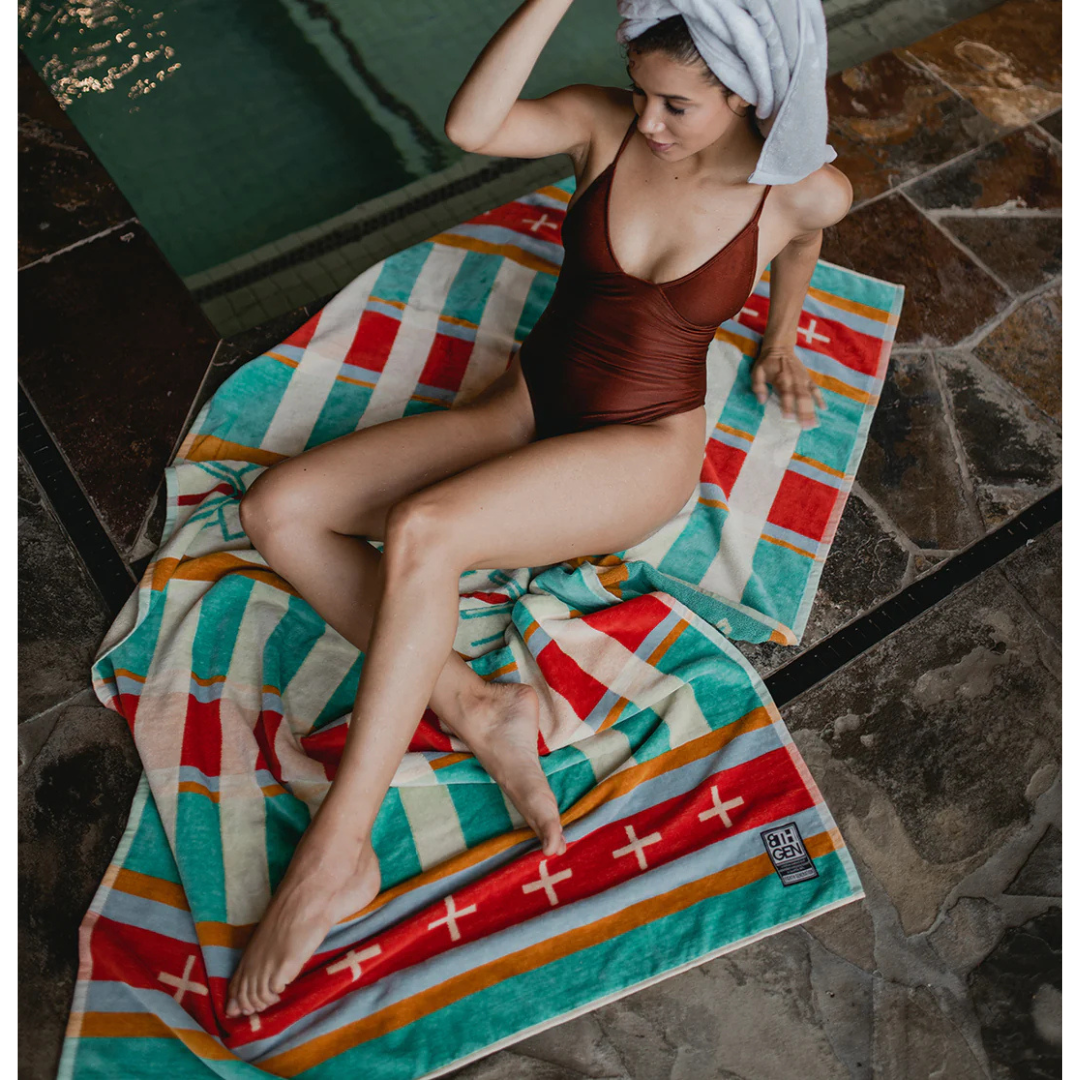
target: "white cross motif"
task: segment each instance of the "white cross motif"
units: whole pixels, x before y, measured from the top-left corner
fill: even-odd
[[[831,341],[829,337],[816,332],[817,319],[811,318],[808,327],[799,327],[797,332],[806,336],[806,342],[808,346],[812,345],[813,341],[817,340],[827,343]]]
[[[432,929],[438,926],[448,925],[452,941],[460,940],[461,934],[457,927],[456,918],[459,916],[474,913],[477,909],[475,904],[459,910],[455,906],[452,894],[445,899],[447,913],[445,917],[434,921],[428,924],[428,928]]]
[[[179,977],[161,971],[158,976],[159,980],[176,987],[176,991],[173,996],[176,1003],[181,1003],[184,995],[188,992],[193,992],[204,996],[209,994],[209,990],[205,985],[189,979],[196,958],[194,953],[187,958],[183,974]]]
[[[740,315],[744,314],[755,317],[759,316],[760,313],[756,310],[744,306],[739,313]]]
[[[553,221],[548,221],[546,213],[542,213],[540,219],[525,219],[523,223],[531,225],[530,231],[535,234],[539,228],[545,227],[552,228],[557,228],[557,223]]]
[[[327,973],[332,974],[351,968],[352,976],[351,982],[358,980],[361,974],[361,965],[362,961],[373,958],[381,953],[381,946],[375,945],[359,953],[350,949],[342,960],[330,965],[326,969]]]
[[[628,846],[613,851],[613,857],[618,858],[632,853],[636,855],[640,870],[644,870],[648,868],[644,850],[645,846],[660,841],[661,835],[659,831],[654,832],[640,839],[636,837],[634,827],[630,825],[624,825],[625,831],[630,842]]]
[[[262,1026],[260,1016],[256,1013],[250,1016],[250,1027],[251,1031],[256,1032],[260,1030]]]
[[[730,828],[733,824],[726,810],[743,805],[744,801],[741,797],[725,802],[720,799],[715,784],[711,789],[714,806],[707,810],[699,813],[699,820],[703,821],[711,817],[719,815],[725,827]]]
[[[522,886],[523,892],[529,893],[543,888],[552,907],[559,902],[553,886],[560,881],[572,877],[572,871],[568,869],[559,872],[553,875],[549,875],[547,869],[547,860],[542,860],[539,866],[540,878]]]

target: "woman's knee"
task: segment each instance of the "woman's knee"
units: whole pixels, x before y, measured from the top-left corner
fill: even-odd
[[[239,510],[241,527],[258,550],[272,537],[286,535],[305,520],[301,505],[303,497],[289,470],[283,470],[277,464],[263,472],[248,489],[241,499]]]
[[[402,572],[409,573],[415,566],[438,558],[441,551],[450,549],[453,536],[452,522],[447,516],[443,501],[423,489],[400,500],[389,508],[386,515],[384,547],[388,573]]]

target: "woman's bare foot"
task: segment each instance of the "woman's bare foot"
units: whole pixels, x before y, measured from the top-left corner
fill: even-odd
[[[444,721],[467,745],[487,772],[503,790],[541,840],[544,854],[548,856],[562,854],[567,846],[562,832],[557,801],[540,764],[537,745],[539,726],[539,701],[536,691],[526,683],[489,683],[482,697],[463,707],[458,715]]]
[[[352,840],[342,852],[340,839],[336,844],[322,834],[315,820],[301,839],[285,875],[245,951],[229,985],[226,1015],[233,1018],[261,1011],[280,1001],[280,995],[312,956],[332,926],[365,907],[378,894],[381,882],[378,862],[368,841],[357,848]]]

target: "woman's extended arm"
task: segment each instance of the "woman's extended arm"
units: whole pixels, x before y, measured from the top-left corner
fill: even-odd
[[[449,105],[444,127],[447,137],[457,145],[469,151],[510,156],[544,156],[565,151],[567,144],[567,133],[564,118],[551,108],[542,108],[542,101],[519,101],[519,96],[544,46],[573,0],[525,0],[503,24],[482,51]],[[519,115],[529,123],[527,132],[511,132],[500,140],[496,140],[513,109]],[[515,137],[519,141],[523,133],[529,150],[541,147],[534,153],[514,153]]]
[[[799,225],[807,230],[795,235],[771,262],[769,316],[759,352],[752,371],[752,389],[763,405],[767,398],[766,383],[771,383],[780,397],[784,417],[797,416],[803,426],[811,426],[815,420],[814,405],[825,408],[824,398],[795,352],[800,317],[809,284],[820,253],[823,227],[843,219],[851,205],[851,187],[844,174],[827,165],[799,193],[794,209],[799,213],[799,202],[806,207],[799,216]]]

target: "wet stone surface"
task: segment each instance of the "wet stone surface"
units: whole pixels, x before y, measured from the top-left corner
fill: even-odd
[[[1027,1080],[1056,1080],[1061,1076],[1062,1014],[1062,913],[1060,907],[1054,907],[1022,926],[1008,930],[996,948],[974,971],[971,978],[972,999],[981,1024],[983,1044],[997,1076]]]
[[[1062,141],[1062,109],[1040,120],[1039,125],[1060,142]]]
[[[904,50],[971,102],[986,117],[1004,126],[1018,126],[1061,107],[1061,0],[1008,0],[1000,5],[946,29]]]
[[[896,335],[896,345],[947,345],[962,342],[1008,305],[1009,295],[941,231],[900,194],[896,192],[856,210],[837,225],[826,229],[821,255],[822,259],[906,286],[904,305]]]
[[[827,81],[829,116],[829,140],[839,154],[834,164],[852,181],[856,203],[881,193],[975,147],[996,135],[1001,129],[919,65],[906,62],[896,53],[887,53],[835,75]]]
[[[906,190],[915,203],[927,210],[958,209],[1059,209],[1061,205],[1061,150],[1037,125],[1030,125],[957,160],[910,185]]]
[[[20,268],[50,253],[94,235],[135,216],[132,209],[21,51],[18,62],[19,129],[18,138],[18,262]]]
[[[1018,591],[1049,633],[1060,643],[1062,631],[1062,527],[1060,523],[1028,543],[1000,565],[1001,572]]]
[[[1007,380],[1045,413],[1060,423],[1062,418],[1061,395],[1062,365],[1062,335],[1063,329],[1061,291],[1060,285],[1032,298],[1015,311],[977,345],[972,351],[980,360]]]
[[[78,929],[123,832],[141,767],[125,720],[96,703],[90,691],[58,708],[52,735],[19,777],[18,861],[19,865],[19,1003],[34,1023],[20,1025],[19,1046],[20,1075],[37,1078],[54,1077],[78,968]]]
[[[986,529],[991,529],[1018,513],[1061,482],[1061,438],[1041,413],[1004,384],[968,353],[958,352],[939,352],[935,358],[949,391],[955,427],[962,445],[974,493]]]
[[[947,408],[930,353],[894,355],[857,476],[858,482],[915,544],[929,550],[956,550],[977,539],[984,531],[966,490],[947,418]]]
[[[18,713],[20,722],[38,714],[90,686],[90,664],[111,620],[105,604],[20,454],[18,468],[19,521],[18,526]]]
[[[136,538],[217,342],[216,333],[143,229],[135,224],[19,273],[19,379],[82,484],[121,553],[126,553]]]
[[[1062,270],[1062,219],[1057,215],[1035,216],[1024,215],[1013,217],[945,216],[938,219],[938,224],[961,243],[1008,287],[1018,293],[1024,293],[1043,285],[1060,275]]]
[[[895,905],[907,935],[928,929],[950,890],[994,853],[1007,835],[1025,829],[1034,800],[1060,765],[1060,652],[993,569],[784,707],[788,728],[803,735],[797,741],[848,844],[862,856]]]

